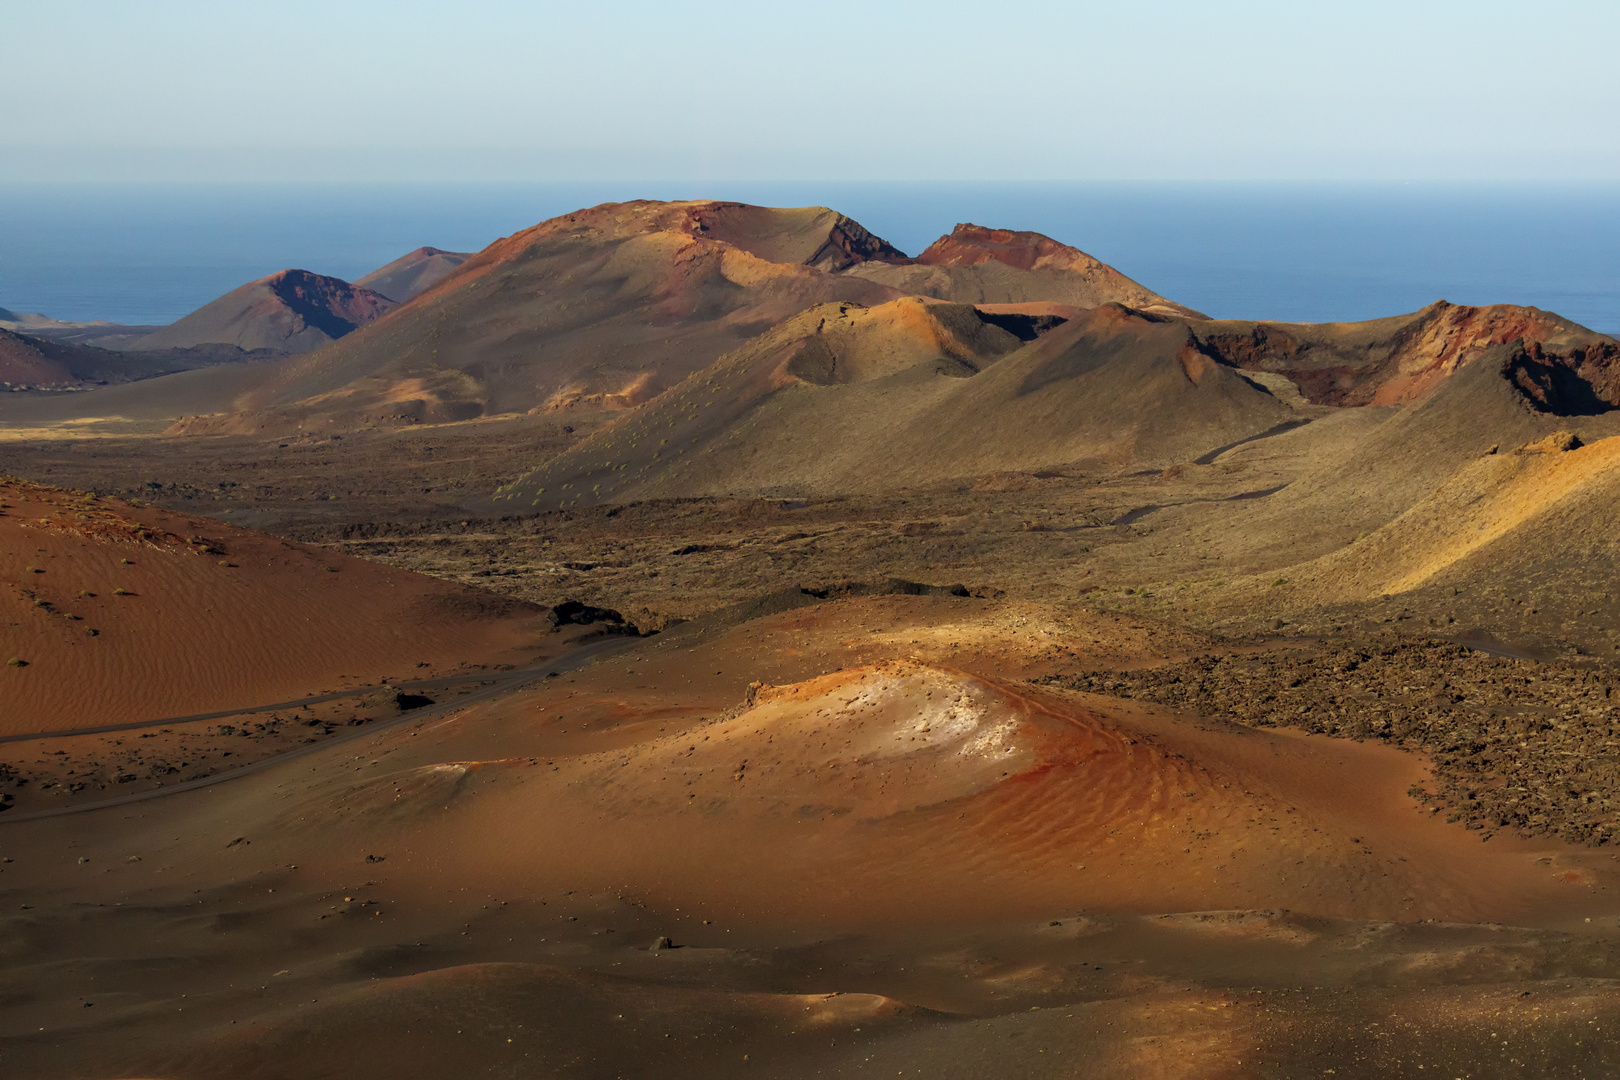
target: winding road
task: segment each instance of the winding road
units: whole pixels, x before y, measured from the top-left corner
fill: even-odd
[[[570,651],[542,665],[511,672],[423,682],[414,686],[441,686],[449,682],[500,680],[494,684],[451,701],[408,711],[394,718],[374,723],[315,744],[304,746],[231,770],[168,786],[90,803],[14,814],[0,814],[0,825],[83,813],[141,802],[223,783],[412,722],[429,720],[496,697],[543,678],[578,669],[599,656],[628,647],[640,639],[615,637],[599,640]],[[285,708],[375,691],[376,686],[364,689],[301,699],[295,702],[128,724],[73,729],[4,738],[4,742],[59,737],[159,726]],[[413,684],[395,684],[400,688],[411,688]]]

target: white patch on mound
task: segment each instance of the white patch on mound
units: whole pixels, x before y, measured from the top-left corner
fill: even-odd
[[[843,714],[874,714],[888,729],[866,753],[874,757],[889,757],[952,749],[969,758],[1011,753],[1019,722],[1017,715],[1010,715],[1004,703],[997,709],[983,686],[935,669],[920,668],[901,674],[879,671],[867,673],[857,684],[861,689],[843,704]]]

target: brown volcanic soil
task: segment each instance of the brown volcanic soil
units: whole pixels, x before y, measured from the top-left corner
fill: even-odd
[[[245,712],[204,714],[204,718],[133,724],[110,733],[9,738],[0,765],[0,809],[19,816],[129,797],[207,778],[352,735],[355,729],[400,717],[407,711],[451,704],[467,695],[518,677],[507,673],[479,671],[473,674],[437,679],[410,679],[399,685],[364,685],[351,691],[313,697]]]
[[[8,1068],[39,1076],[381,1076],[426,1069],[591,1076],[650,1067],[665,1075],[1072,1075],[1079,1057],[1094,1076],[1390,1075],[1422,1066],[1456,1076],[1564,1068],[1600,1075],[1612,1066],[1620,951],[1612,859],[1553,843],[1478,839],[1404,796],[1422,762],[1387,748],[1192,721],[1105,698],[1041,692],[1013,680],[1053,667],[1017,663],[1038,640],[1085,659],[1099,641],[1160,664],[1200,645],[1184,635],[1155,646],[1148,627],[1118,618],[944,597],[873,597],[807,607],[700,634],[668,633],[591,667],[449,717],[408,725],[219,787],[87,816],[0,825],[0,897],[8,943],[0,1049]],[[1280,904],[1234,908],[1259,894]]]
[[[542,649],[534,608],[514,601],[158,509],[7,480],[0,482],[0,649],[5,703],[0,735],[165,718],[260,704],[413,672],[425,675],[474,663],[524,663]]]
[[[1516,832],[1523,837],[1556,835],[1572,843],[1610,843],[1620,829],[1620,772],[1614,750],[1620,743],[1620,671],[1491,656],[1449,641],[1397,642],[1369,645],[1303,645],[1286,651],[1210,656],[1154,669],[1045,677],[1042,683],[1157,702],[1205,715],[1220,715],[1260,727],[1289,726],[1344,738],[1373,739],[1435,755],[1435,805],[1454,808],[1448,820],[1465,820],[1469,829]]]

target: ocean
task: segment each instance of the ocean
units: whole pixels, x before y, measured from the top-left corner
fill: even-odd
[[[1596,330],[1620,334],[1620,185],[1467,186],[1190,183],[870,183],[809,182],[388,184],[0,185],[0,307],[65,319],[160,325],[174,320],[240,284],[290,266],[353,280],[421,244],[467,252],[554,215],[601,202],[634,198],[726,198],[775,205],[829,204],[913,255],[958,222],[1040,231],[1085,250],[1160,293],[1216,317],[1314,321],[1355,320],[1407,312],[1441,298],[1468,304],[1507,302],[1547,308]]]

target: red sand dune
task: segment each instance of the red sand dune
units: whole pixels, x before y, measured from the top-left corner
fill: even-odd
[[[6,479],[0,482],[0,735],[103,725],[270,703],[364,682],[418,677],[465,663],[526,662],[546,629],[530,605],[205,520]]]

